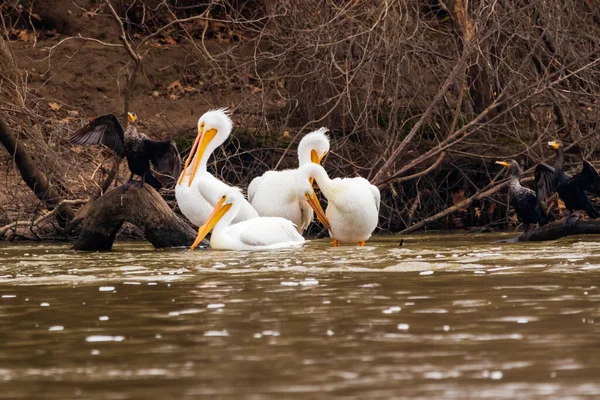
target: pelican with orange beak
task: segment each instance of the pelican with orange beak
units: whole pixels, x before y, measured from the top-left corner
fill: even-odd
[[[212,229],[210,243],[211,249],[230,250],[268,250],[302,246],[305,242],[304,238],[298,233],[293,223],[287,219],[275,217],[259,217],[235,223],[234,220],[246,202],[245,198],[238,188],[231,187],[218,193],[220,197],[205,224],[199,228],[197,238],[191,247],[192,251]]]
[[[298,196],[304,196],[318,218],[328,230],[335,246],[341,243],[364,245],[366,240],[370,238],[378,223],[380,200],[380,193],[378,188],[362,177],[330,179],[324,168],[320,164],[310,163],[299,168],[297,177]],[[311,184],[311,179],[316,180],[318,186],[328,202],[326,213],[322,208]]]
[[[232,122],[225,108],[208,111],[198,119],[198,133],[191,150],[185,162],[184,168],[175,187],[175,194],[179,207],[184,215],[196,226],[200,226],[206,223],[215,206],[220,199],[223,192],[232,187],[219,180],[207,171],[207,163],[214,150],[224,143],[231,133],[232,127]],[[258,217],[258,212],[244,199],[240,204],[240,208],[233,222],[238,222]]]
[[[292,221],[297,227],[299,233],[304,232],[313,220],[313,211],[303,196],[298,196],[296,175],[299,169],[289,169],[280,171],[267,171],[262,176],[254,178],[248,188],[248,199],[251,204],[261,216],[281,217]],[[319,164],[330,149],[329,140],[326,134],[328,128],[320,128],[304,136],[298,146],[298,152],[299,166],[311,163]]]

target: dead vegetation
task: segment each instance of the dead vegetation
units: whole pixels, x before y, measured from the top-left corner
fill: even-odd
[[[237,130],[226,148],[219,150],[210,166],[228,182],[245,187],[253,177],[269,169],[295,165],[295,146],[302,134],[322,125],[331,128],[332,151],[325,161],[331,176],[360,175],[367,177],[382,190],[381,230],[394,232],[430,228],[504,226],[515,222],[507,207],[503,175],[492,163],[498,158],[514,158],[522,162],[526,171],[551,156],[544,143],[557,136],[570,145],[573,167],[582,157],[594,159],[598,140],[595,134],[599,118],[600,46],[600,10],[589,0],[579,2],[499,0],[493,1],[446,0],[392,1],[359,0],[346,2],[314,0],[211,1],[200,5],[190,1],[76,0],[73,7],[55,7],[53,13],[38,4],[14,0],[3,5],[3,45],[34,48],[48,70],[38,75],[18,60],[2,57],[12,68],[2,68],[0,107],[8,125],[33,153],[37,164],[64,199],[85,198],[104,188],[112,167],[110,154],[70,149],[65,137],[86,118],[99,111],[146,110],[148,127],[176,138],[180,147],[188,145],[197,117],[208,108],[227,105],[233,109]],[[5,224],[34,219],[47,209],[17,179],[10,153],[1,155],[3,218]],[[82,81],[75,74],[74,87],[64,84],[64,73],[83,59],[95,59],[107,68],[100,72],[85,64],[94,73]],[[95,79],[103,80],[102,98],[88,96]],[[95,29],[76,32],[82,20]],[[102,63],[109,54],[115,65]]]

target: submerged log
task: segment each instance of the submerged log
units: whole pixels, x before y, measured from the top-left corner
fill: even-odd
[[[145,238],[156,248],[177,247],[189,247],[194,241],[197,233],[173,212],[158,192],[148,185],[139,188],[136,184],[132,184],[124,194],[123,188],[119,187],[92,201],[85,206],[84,216],[80,216],[81,220],[81,228],[79,236],[73,247],[74,250],[87,250],[104,251],[111,250],[116,236],[124,222],[129,222],[141,229]]]
[[[514,241],[546,241],[555,240],[564,237],[574,235],[579,235],[600,234],[600,221],[596,220],[577,220],[573,225],[566,225],[564,219],[542,226],[526,234],[520,236]]]

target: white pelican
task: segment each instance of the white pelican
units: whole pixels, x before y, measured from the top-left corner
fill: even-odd
[[[257,250],[274,249],[290,247],[298,247],[305,243],[304,239],[297,231],[293,223],[287,219],[275,217],[259,217],[232,224],[234,220],[246,201],[238,188],[231,187],[219,193],[220,198],[206,223],[199,228],[197,239],[191,247],[192,251],[212,229],[213,231],[210,240],[210,248],[225,250]]]
[[[313,211],[303,196],[298,196],[296,175],[299,169],[289,169],[280,171],[267,171],[262,176],[254,178],[248,188],[248,200],[260,216],[280,217],[292,221],[297,227],[298,232],[301,233],[308,228],[313,219]],[[326,134],[328,128],[321,128],[304,136],[298,146],[298,151],[299,166],[311,163],[319,164],[329,150],[329,140]]]
[[[220,181],[207,171],[207,162],[214,150],[228,138],[232,129],[232,122],[225,109],[209,110],[198,119],[198,134],[186,162],[175,189],[175,194],[179,207],[184,215],[196,226],[200,226],[205,223],[223,192],[230,186]],[[258,217],[258,214],[246,200],[244,200],[234,222],[238,222]]]
[[[360,177],[330,179],[326,171],[321,165],[313,164],[308,164],[299,168],[298,179],[299,195],[304,196],[317,215],[318,219],[329,229],[330,236],[333,240],[333,245],[337,247],[339,243],[356,243],[362,246],[376,228],[378,223],[380,200],[380,191],[365,179]],[[324,212],[310,182],[310,178],[314,178],[319,188],[328,201],[327,210]]]

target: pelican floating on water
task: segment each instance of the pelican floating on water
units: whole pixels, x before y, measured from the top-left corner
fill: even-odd
[[[210,244],[211,248],[225,250],[258,250],[275,249],[291,247],[299,247],[305,243],[304,238],[298,233],[294,224],[287,219],[275,217],[259,217],[236,223],[232,223],[246,202],[243,195],[239,189],[231,187],[218,193],[220,197],[206,223],[199,228],[197,239],[191,247],[192,251],[212,229]]]
[[[254,178],[248,188],[248,200],[260,216],[279,217],[292,221],[297,227],[298,232],[301,233],[308,228],[313,219],[314,213],[303,195],[299,197],[297,187],[298,181],[296,177],[299,169],[289,169],[280,171],[267,171],[262,176]],[[319,164],[329,150],[329,140],[326,134],[328,128],[321,128],[304,136],[298,146],[298,151],[299,166],[311,163]]]
[[[198,119],[198,134],[186,162],[175,189],[175,194],[179,207],[184,215],[196,226],[200,226],[206,223],[209,216],[222,195],[230,186],[216,178],[207,171],[207,162],[215,149],[225,142],[232,130],[232,122],[225,109],[209,110]],[[258,217],[258,213],[244,198],[233,222],[238,222]]]
[[[330,179],[326,171],[321,165],[310,163],[299,168],[298,178],[298,195],[305,197],[310,205],[314,210],[318,218],[329,230],[330,236],[333,240],[333,245],[336,246],[340,243],[354,243],[363,246],[377,226],[380,206],[380,193],[378,189],[365,179],[360,177]],[[328,203],[326,213],[322,208],[310,182],[310,178],[314,178],[323,195],[327,198]]]

